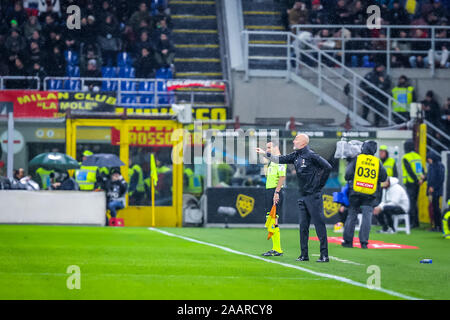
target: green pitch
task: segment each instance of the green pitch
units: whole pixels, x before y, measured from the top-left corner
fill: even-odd
[[[288,265],[275,264],[215,247],[197,243],[143,228],[110,228],[0,225],[0,299],[400,299],[400,297],[289,267],[297,266],[323,274],[342,277],[365,285],[369,276],[366,269],[373,264],[380,268],[381,288],[397,293],[421,299],[450,299],[450,258],[449,251],[450,241],[442,239],[440,234],[415,229],[409,236],[402,233],[394,235],[371,234],[371,239],[407,245],[418,246],[419,250],[369,250],[342,248],[336,244],[329,244],[330,256],[335,257],[329,264],[319,264],[315,262],[318,252],[318,242],[310,241],[310,262],[295,262],[299,252],[298,230],[282,230],[281,238],[285,256],[268,258]],[[164,231],[232,249],[244,253],[257,256],[271,248],[271,242],[266,240],[266,231],[262,229],[165,228]],[[67,268],[73,264],[80,268],[80,289],[68,290],[67,285]],[[418,262],[424,258],[433,258],[433,264],[425,265]],[[316,236],[312,229],[311,236]]]

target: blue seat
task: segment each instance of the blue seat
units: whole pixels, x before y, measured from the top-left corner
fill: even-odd
[[[126,105],[134,103],[137,103],[136,95],[132,94],[122,94],[121,97],[120,102],[122,105]]]
[[[152,94],[144,94],[140,96],[140,103],[143,104],[150,104],[148,105],[154,104],[154,95]]]
[[[175,98],[173,93],[165,93],[163,94],[158,94],[158,104],[163,105],[170,105],[174,103],[175,102]]]
[[[67,65],[66,71],[66,75],[69,77],[80,77],[80,68],[77,66],[71,65]]]
[[[132,60],[130,54],[126,52],[119,52],[117,56],[117,65],[120,67],[131,67],[132,65]]]
[[[65,59],[68,65],[70,65],[74,66],[79,64],[79,60],[78,53],[75,52],[70,50],[66,50],[64,53]]]
[[[157,70],[156,74],[156,78],[159,79],[173,79],[173,74],[171,68],[161,68]]]
[[[121,90],[124,91],[136,91],[136,83],[133,81],[121,81]]]
[[[104,78],[113,78],[117,77],[117,72],[116,68],[112,67],[102,67],[101,71]]]
[[[119,77],[122,78],[135,78],[135,68],[131,67],[120,67],[119,70]]]
[[[102,83],[101,91],[117,91],[118,85],[118,81],[107,80],[103,80]]]
[[[51,80],[46,80],[48,81],[47,84],[49,90],[61,90],[63,87],[63,81],[61,80],[49,79]]]
[[[154,81],[147,81],[143,82],[139,82],[139,91],[141,91],[154,92],[155,88],[155,84]]]
[[[370,62],[369,57],[370,56],[367,55],[363,56],[363,61],[362,66],[366,68],[371,68],[375,67],[375,63],[374,62]]]
[[[352,55],[351,58],[351,67],[358,67],[359,63],[358,58],[358,56],[354,55]]]
[[[64,88],[65,90],[74,91],[80,91],[81,89],[81,81],[79,80],[66,80],[64,83]]]
[[[166,81],[157,81],[157,91],[160,92],[167,92],[167,88]]]

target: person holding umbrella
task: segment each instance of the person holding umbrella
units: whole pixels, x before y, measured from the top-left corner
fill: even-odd
[[[74,190],[79,190],[78,184],[76,183],[75,179],[71,178],[68,172],[66,171],[64,172],[55,172],[50,174],[50,176],[52,180],[52,182],[50,186],[50,190],[63,190],[67,191]]]

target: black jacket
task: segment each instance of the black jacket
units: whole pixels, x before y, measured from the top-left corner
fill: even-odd
[[[128,185],[126,181],[122,178],[122,179],[114,181],[108,179],[106,183],[105,189],[107,197],[107,202],[111,201],[124,200],[125,197],[128,189]]]
[[[274,156],[269,153],[266,155],[271,161],[282,164],[294,164],[298,179],[299,192],[301,196],[310,195],[316,193],[321,192],[328,178],[332,168],[330,164],[323,158],[307,146],[303,148],[295,151],[290,154],[283,156]]]
[[[364,204],[364,200],[367,200],[367,204],[371,206],[371,202],[377,198],[378,194],[381,189],[380,187],[380,183],[386,181],[387,177],[388,179],[387,173],[380,159],[379,172],[377,186],[377,192],[371,195],[359,193],[353,190],[353,181],[355,172],[357,157],[352,160],[352,162],[347,166],[345,176],[345,180],[348,181],[349,187],[349,197],[360,197]],[[361,154],[374,155],[377,150],[377,143],[374,141],[367,141],[362,145]]]

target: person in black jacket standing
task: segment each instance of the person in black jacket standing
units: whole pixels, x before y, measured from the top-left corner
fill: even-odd
[[[326,160],[309,148],[309,137],[304,134],[300,134],[293,140],[295,152],[282,156],[274,156],[260,148],[255,149],[257,153],[262,154],[273,162],[283,164],[294,164],[298,179],[300,197],[298,201],[300,212],[300,240],[301,254],[296,261],[309,261],[308,250],[309,229],[311,221],[314,223],[317,235],[320,241],[320,257],[316,262],[329,262],[328,251],[327,233],[325,224],[321,217],[323,210],[322,190],[329,176],[332,167]]]
[[[348,183],[349,187],[349,213],[344,226],[344,241],[342,244],[343,247],[353,247],[353,239],[358,212],[362,210],[362,222],[359,234],[359,238],[362,249],[367,249],[372,220],[372,216],[374,208],[377,204],[377,193],[380,189],[380,183],[386,181],[388,177],[385,169],[381,161],[377,158],[373,156],[377,150],[377,143],[374,141],[365,141],[361,148],[361,154],[352,161],[346,168],[345,179]],[[355,185],[361,190],[355,191]],[[363,189],[372,189],[372,193]],[[364,165],[369,162],[372,167]],[[356,183],[354,185],[355,175],[357,175]]]

